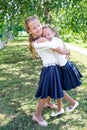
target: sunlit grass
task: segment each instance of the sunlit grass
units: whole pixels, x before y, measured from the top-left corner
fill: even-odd
[[[71,58],[70,60],[74,62],[82,73],[84,77],[82,79],[83,85],[74,90],[70,91],[69,94],[74,98],[79,101],[80,105],[75,111],[69,114],[66,113],[60,117],[52,118],[50,116],[52,110],[48,109],[49,108],[44,108],[43,113],[44,118],[47,120],[48,124],[49,124],[47,128],[39,127],[36,123],[32,121],[32,115],[36,109],[36,107],[38,103],[38,99],[35,99],[34,96],[38,85],[39,77],[42,65],[42,63],[40,59],[32,60],[29,50],[28,46],[28,42],[17,42],[13,43],[9,43],[3,50],[0,50],[0,130],[86,130],[87,126],[87,88],[86,90],[87,84],[87,57],[77,53],[73,51],[71,51]],[[69,104],[64,100],[63,99],[64,108]]]

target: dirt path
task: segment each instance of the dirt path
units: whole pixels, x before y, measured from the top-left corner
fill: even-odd
[[[75,45],[69,43],[65,43],[66,47],[72,50],[84,55],[87,56],[87,49],[79,47]]]

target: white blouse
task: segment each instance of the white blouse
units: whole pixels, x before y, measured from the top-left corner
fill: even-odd
[[[55,37],[50,41],[49,41],[42,43],[37,43],[35,40],[34,46],[37,52],[41,58],[43,62],[43,64],[44,66],[53,65],[57,64],[61,66],[64,66],[66,63],[67,62],[66,55],[63,55],[53,51],[52,49],[59,48],[57,47],[64,48],[64,46],[62,40],[56,37]]]

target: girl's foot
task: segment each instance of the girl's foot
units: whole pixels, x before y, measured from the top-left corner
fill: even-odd
[[[53,112],[51,115],[51,117],[55,117],[64,113],[64,109],[63,108],[59,111]]]
[[[41,117],[43,116],[38,115],[40,116],[37,116],[34,114],[33,113],[32,120],[35,121],[41,126],[47,127],[48,125],[48,123]]]
[[[45,103],[45,106],[43,107],[47,107],[53,109],[57,109],[58,108],[57,105],[54,104],[50,102],[49,103]]]
[[[75,110],[73,109],[76,109],[79,105],[80,104],[76,101],[74,105],[71,105],[66,108],[66,112],[71,112]]]

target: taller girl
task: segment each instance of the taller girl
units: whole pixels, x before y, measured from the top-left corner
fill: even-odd
[[[43,66],[41,72],[39,84],[37,92],[36,97],[40,97],[40,99],[36,112],[33,114],[32,119],[32,120],[36,121],[39,125],[43,126],[47,126],[48,125],[46,121],[45,121],[41,115],[42,111],[43,108],[46,102],[46,98],[49,96],[54,99],[57,100],[61,100],[61,98],[65,96],[64,95],[61,85],[60,74],[60,69],[56,63],[56,61],[54,53],[51,49],[47,49],[47,48],[45,49],[37,49],[37,51],[41,58],[43,62]],[[41,37],[42,32],[42,28],[39,19],[38,21],[38,17],[35,16],[27,18],[26,23],[25,21],[27,31],[30,35],[30,42],[31,50],[33,50],[32,45],[32,40],[35,40]]]

